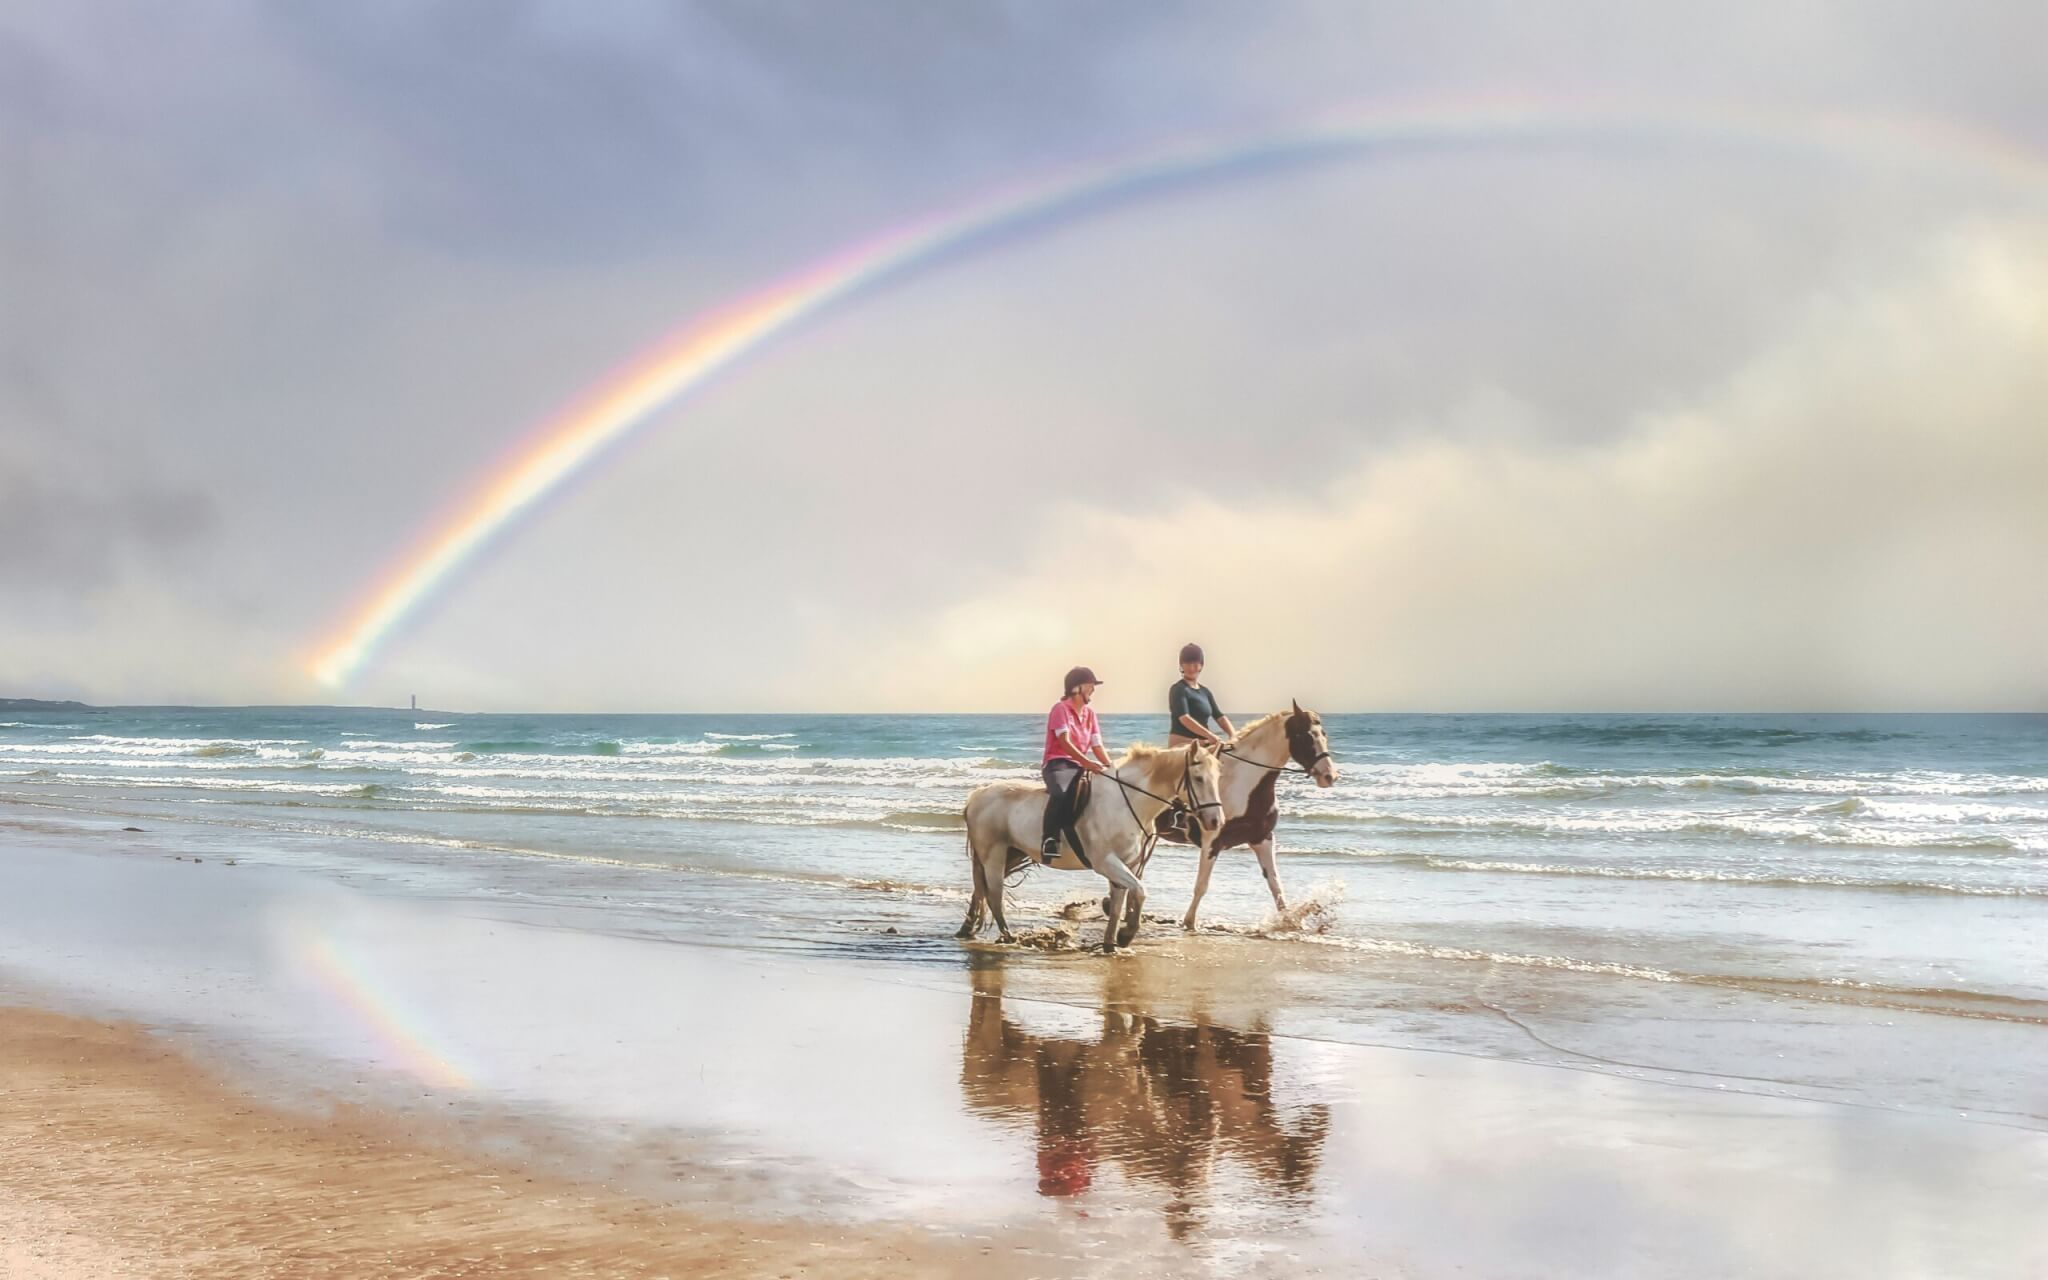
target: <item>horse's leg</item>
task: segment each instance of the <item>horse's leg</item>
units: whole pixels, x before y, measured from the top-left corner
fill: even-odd
[[[1270,836],[1252,846],[1273,898],[1276,910],[1282,912],[1288,910],[1275,862],[1275,836]]]
[[[1141,928],[1143,920],[1142,901],[1138,900],[1128,904],[1124,913],[1124,918],[1118,930],[1118,946],[1126,947],[1131,946]],[[1149,860],[1149,853],[1141,855],[1133,869],[1135,874],[1141,883]]]
[[[981,854],[969,853],[967,867],[975,879],[975,894],[967,903],[967,920],[961,921],[961,932],[954,933],[954,938],[972,938],[981,931],[981,924],[989,912],[989,892],[981,880]]]
[[[1097,857],[1097,870],[1114,885],[1110,897],[1111,906],[1110,917],[1105,929],[1103,948],[1106,953],[1115,951],[1118,941],[1119,918],[1123,910],[1142,912],[1145,892],[1142,882],[1118,856],[1105,852]]]
[[[1004,876],[1007,859],[1007,846],[1001,841],[996,841],[993,849],[983,852],[979,859],[980,873],[985,900],[998,928],[1000,941],[1013,944],[1016,940],[1009,928],[1003,908]]]
[[[1116,940],[1120,930],[1120,919],[1124,909],[1127,895],[1126,890],[1112,885],[1102,904],[1105,921],[1104,951],[1114,951],[1116,944]]]
[[[1190,904],[1182,922],[1184,930],[1192,930],[1196,928],[1199,905],[1207,891],[1214,866],[1221,850],[1211,845],[1200,847],[1198,854],[1199,861],[1197,877]]]
[[[955,936],[959,939],[971,939],[978,933],[983,921],[987,896],[982,864],[970,833],[967,844],[973,889],[965,920]]]
[[[1142,922],[1142,904],[1134,900],[1127,904],[1117,933],[1118,945],[1124,947],[1131,946],[1140,930]]]

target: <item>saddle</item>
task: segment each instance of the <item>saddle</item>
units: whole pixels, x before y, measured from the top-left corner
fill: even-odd
[[[1072,817],[1077,822],[1087,810],[1092,799],[1094,773],[1083,771],[1076,780],[1072,800]]]
[[[1085,771],[1076,779],[1072,793],[1072,820],[1076,825],[1087,810],[1092,798],[1094,774]],[[1039,864],[1041,860],[1036,850],[1029,851],[1012,846],[1009,851],[1008,866],[1011,871],[1027,863]],[[1074,853],[1082,867],[1092,867],[1085,850],[1074,847],[1074,842],[1062,834],[1060,841],[1060,849]]]

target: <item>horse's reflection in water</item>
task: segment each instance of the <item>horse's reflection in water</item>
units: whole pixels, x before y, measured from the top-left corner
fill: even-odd
[[[1005,1013],[1000,965],[974,971],[975,992],[963,1049],[962,1089],[969,1108],[1011,1123],[1029,1122],[1035,1127],[1040,1194],[1070,1196],[1091,1187],[1104,1160],[1113,1163],[1131,1180],[1164,1188],[1168,1229],[1183,1240],[1217,1210],[1289,1210],[1306,1206],[1330,1121],[1327,1105],[1306,1103],[1283,1114],[1273,1098],[1273,1053],[1269,1034],[1216,1026],[1197,1013],[1193,1025],[1116,1012],[1118,976],[1106,993],[1099,1039],[1029,1032]],[[1263,1204],[1220,1204],[1233,1166]]]

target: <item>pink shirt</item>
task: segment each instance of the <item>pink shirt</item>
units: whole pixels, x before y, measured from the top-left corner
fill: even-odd
[[[1063,699],[1054,705],[1049,715],[1042,764],[1085,754],[1091,746],[1099,746],[1103,742],[1095,713],[1091,706],[1083,706],[1077,713],[1069,701]],[[1060,744],[1062,737],[1073,745],[1071,753]]]

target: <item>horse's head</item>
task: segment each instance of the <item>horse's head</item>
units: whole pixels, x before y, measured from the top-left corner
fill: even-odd
[[[1285,722],[1290,757],[1308,773],[1319,787],[1329,787],[1337,781],[1338,773],[1331,756],[1327,739],[1319,714],[1304,709],[1295,700]]]
[[[1196,820],[1205,834],[1212,834],[1221,828],[1224,817],[1220,788],[1220,769],[1217,749],[1205,743],[1195,743],[1185,748],[1188,758],[1186,785]]]

